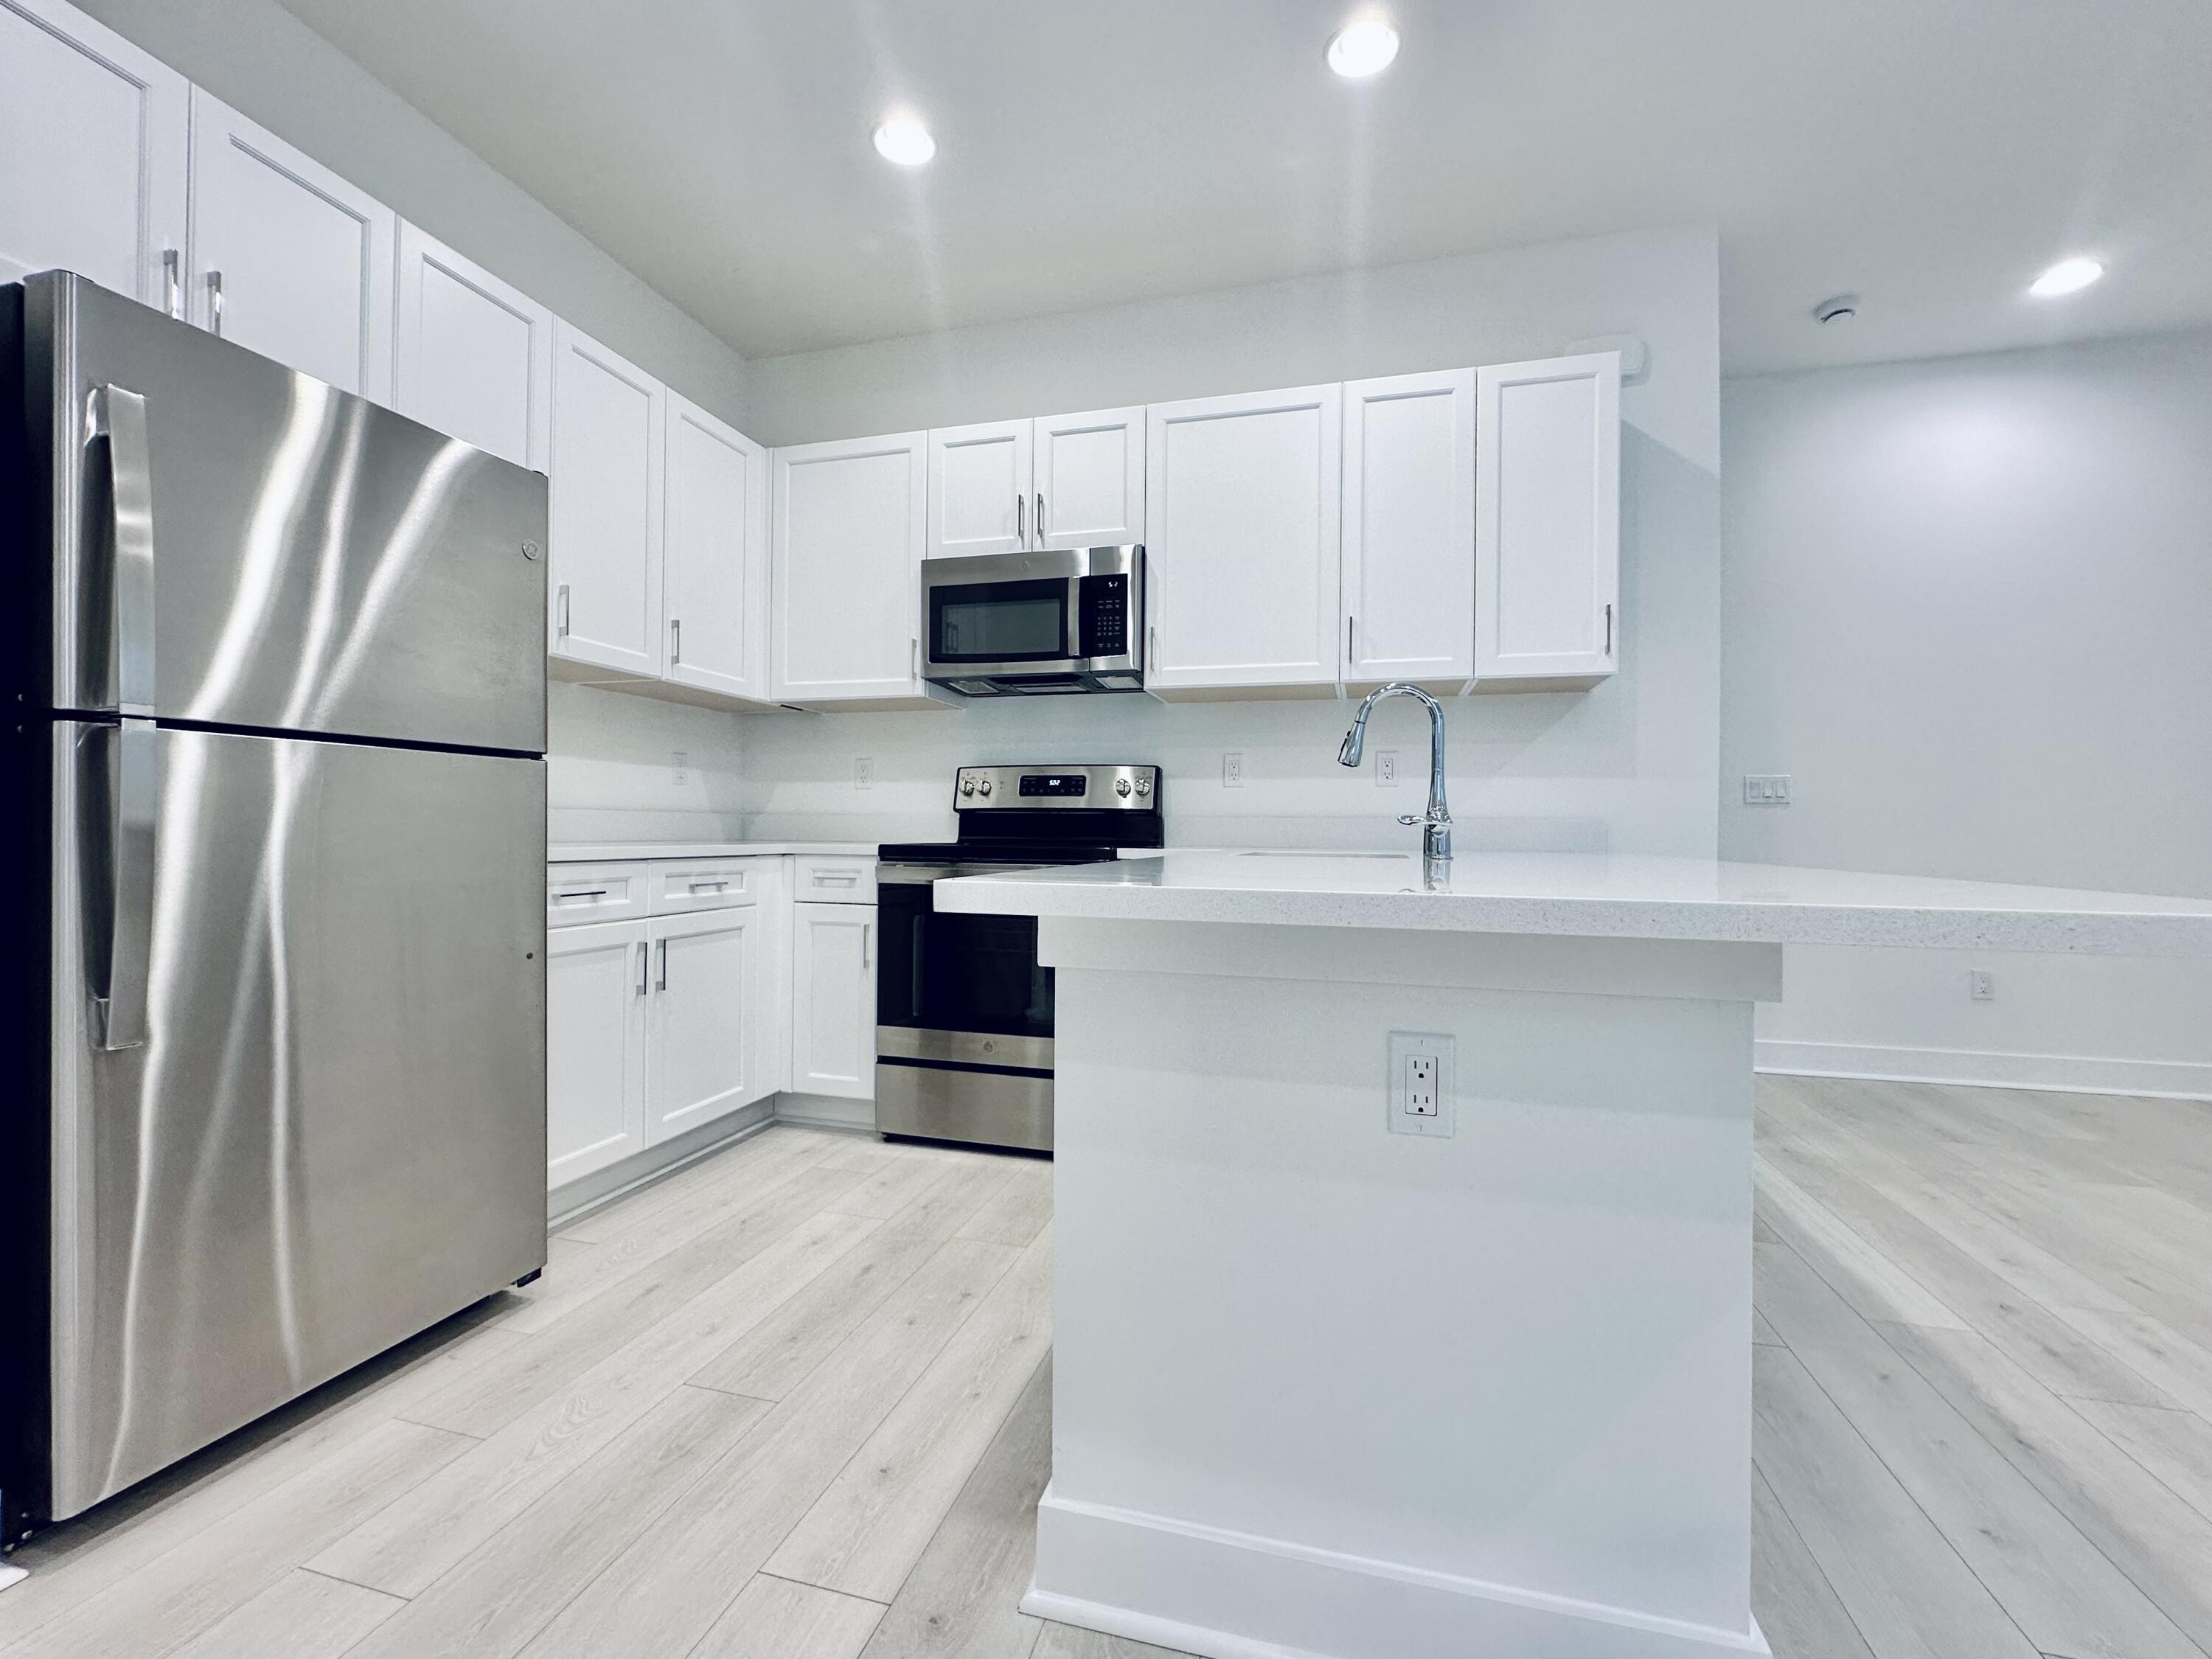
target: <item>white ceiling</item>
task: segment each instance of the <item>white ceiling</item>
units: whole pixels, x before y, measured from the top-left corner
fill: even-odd
[[[1389,0],[1406,42],[1398,63],[1371,82],[1345,83],[1323,69],[1323,45],[1355,0],[282,0],[288,8],[750,357],[1340,269],[1657,225],[1717,222],[1723,237],[1723,351],[1730,371],[1925,355],[2212,320],[2212,3],[2185,0]],[[941,145],[933,165],[908,173],[872,153],[871,129],[895,111],[921,116]],[[2049,259],[2077,250],[2107,258],[2108,279],[2069,301],[2031,302],[2021,289]],[[1856,322],[1819,329],[1809,307],[1843,289],[1864,297]]]

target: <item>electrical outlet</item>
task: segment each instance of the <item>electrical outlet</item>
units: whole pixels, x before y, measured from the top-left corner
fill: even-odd
[[[1240,751],[1224,752],[1222,763],[1222,781],[1224,787],[1243,787],[1244,781],[1243,758]]]
[[[1392,750],[1381,750],[1376,752],[1376,781],[1378,787],[1395,787],[1398,781],[1398,751]]]
[[[1790,803],[1791,777],[1788,775],[1745,775],[1743,778],[1743,804],[1748,806],[1788,806]]]
[[[1973,969],[1967,974],[1970,999],[1979,1001],[1993,1001],[1996,995],[1994,974],[1989,970]]]
[[[1389,1034],[1386,1084],[1387,1126],[1391,1133],[1449,1139],[1455,1133],[1452,1090],[1454,1038],[1447,1034],[1395,1031]]]
[[[854,765],[854,785],[856,789],[866,790],[872,788],[874,776],[872,757],[860,757],[855,759]]]
[[[672,752],[671,776],[672,786],[679,788],[688,787],[690,780],[687,751],[676,750]]]

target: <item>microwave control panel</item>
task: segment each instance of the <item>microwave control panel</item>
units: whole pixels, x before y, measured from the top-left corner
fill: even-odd
[[[1128,653],[1130,578],[1127,573],[1085,574],[1079,578],[1079,656],[1085,658],[1121,657]]]

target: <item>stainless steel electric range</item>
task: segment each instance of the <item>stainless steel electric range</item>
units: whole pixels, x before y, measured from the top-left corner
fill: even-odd
[[[877,1124],[883,1133],[1046,1152],[1053,1144],[1054,974],[1038,962],[1036,918],[938,913],[932,905],[934,882],[963,875],[1114,860],[1123,848],[1158,848],[1164,843],[1160,769],[1148,765],[1082,765],[1066,767],[962,767],[954,778],[955,842],[889,844],[879,848],[878,904],[883,949],[878,967]]]

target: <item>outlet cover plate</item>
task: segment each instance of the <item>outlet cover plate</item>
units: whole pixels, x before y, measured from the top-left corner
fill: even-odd
[[[1451,1138],[1455,1132],[1455,1067],[1453,1036],[1449,1034],[1394,1031],[1389,1033],[1386,1077],[1387,1126],[1391,1133],[1437,1138]],[[1413,1073],[1412,1061],[1416,1055],[1432,1057],[1436,1063],[1436,1110],[1433,1115],[1419,1115],[1410,1109],[1408,1087]]]

